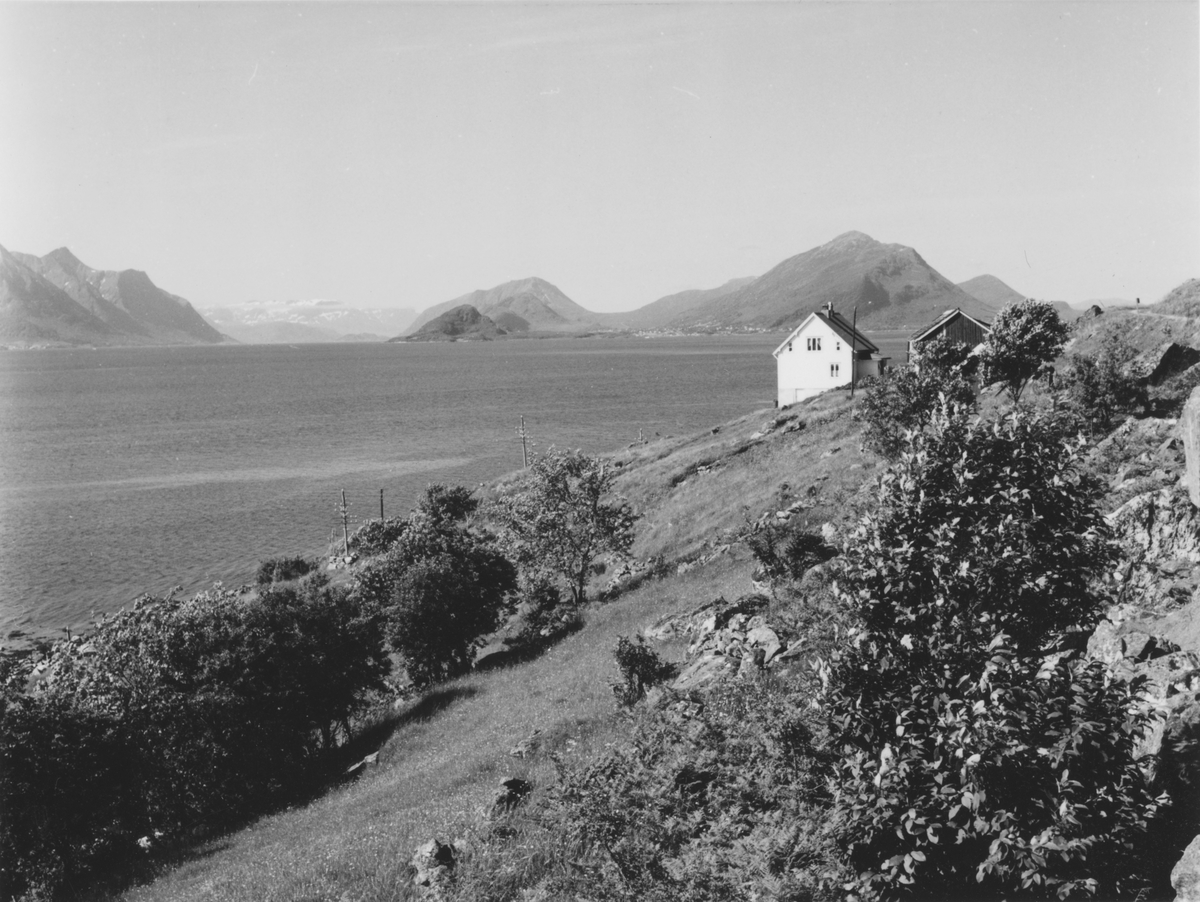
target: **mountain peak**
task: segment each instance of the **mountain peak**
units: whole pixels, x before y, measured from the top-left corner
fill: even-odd
[[[825,244],[824,247],[829,248],[848,245],[859,244],[878,244],[878,242],[870,236],[860,231],[853,230],[840,234]]]
[[[50,260],[64,268],[77,269],[81,267],[86,269],[90,269],[77,258],[65,245],[47,253],[43,259]]]

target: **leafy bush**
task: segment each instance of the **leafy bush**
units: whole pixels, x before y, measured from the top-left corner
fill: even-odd
[[[863,445],[883,457],[893,461],[907,446],[910,434],[925,427],[936,409],[945,404],[972,406],[975,402],[975,389],[964,373],[967,358],[962,348],[939,339],[928,343],[909,368],[886,370],[881,376],[868,382],[856,415],[865,422]]]
[[[636,516],[624,501],[605,501],[610,492],[615,475],[606,462],[577,451],[558,451],[552,447],[544,454],[536,457],[528,472],[526,482],[512,494],[498,500],[493,512],[503,527],[505,547],[530,579],[552,574],[565,580],[575,606],[582,604],[586,595],[586,584],[594,562],[604,553],[626,554],[632,544]]]
[[[743,532],[742,539],[758,562],[762,571],[769,579],[799,581],[809,569],[834,557],[838,551],[825,543],[822,537],[808,532],[804,527],[791,522],[785,523],[769,522],[761,525],[754,525]]]
[[[390,663],[383,649],[380,624],[341,590],[328,587],[323,578],[266,590],[257,598],[243,598],[219,588],[188,599],[144,597],[132,609],[104,618],[89,636],[56,643],[46,658],[41,676],[28,693],[6,695],[1,746],[4,763],[4,819],[0,828],[0,849],[18,848],[16,883],[39,881],[47,886],[100,862],[113,863],[140,852],[135,839],[153,834],[167,844],[228,825],[298,790],[348,730],[372,690],[381,688]],[[71,803],[86,806],[72,817],[48,819],[47,814]]]
[[[476,506],[467,489],[431,485],[421,502],[405,521],[402,533],[384,554],[362,568],[356,577],[355,596],[386,619],[390,645],[403,656],[406,671],[415,685],[425,686],[468,671],[478,638],[495,627],[507,595],[516,588],[516,569],[496,550],[490,536],[472,531],[462,521]]]
[[[111,714],[90,711],[66,697],[33,697],[21,695],[0,700],[0,898],[51,896],[57,888],[129,857],[137,849],[136,840],[149,831],[149,820],[141,803],[142,781],[137,765],[137,746],[119,720]]]
[[[403,568],[394,584],[389,614],[389,636],[392,646],[403,656],[405,668],[414,684],[421,687],[467,672],[470,668],[477,638],[495,628],[504,593],[515,587],[515,578],[501,574],[503,558],[481,562],[482,550],[469,555],[440,554],[419,557]]]
[[[1092,434],[1106,432],[1112,428],[1114,417],[1119,413],[1145,407],[1148,401],[1147,391],[1142,374],[1132,371],[1131,366],[1137,352],[1116,333],[1110,333],[1095,356],[1072,356],[1065,380],[1068,401],[1077,412]]]
[[[988,384],[1002,382],[1013,403],[1019,402],[1020,396],[1029,381],[1051,363],[1061,351],[1069,335],[1069,328],[1061,320],[1052,305],[1034,300],[1025,300],[1005,305],[996,315],[989,334],[979,352],[984,382]]]
[[[621,674],[621,681],[612,685],[613,692],[620,704],[627,707],[634,705],[645,696],[648,689],[674,676],[677,670],[675,666],[661,660],[655,652],[645,644],[644,639],[638,635],[636,643],[621,635],[614,651],[614,657]]]
[[[473,490],[463,486],[446,486],[437,482],[428,486],[418,505],[418,511],[426,513],[438,523],[463,521],[476,511],[479,505],[479,500],[473,497]]]
[[[256,585],[261,586],[268,586],[276,582],[285,582],[300,578],[315,570],[317,566],[315,562],[299,557],[280,557],[266,560],[260,563],[256,575]]]
[[[866,518],[848,546],[838,590],[860,619],[849,646],[834,663],[825,703],[843,760],[837,770],[836,818],[841,841],[855,870],[852,891],[867,898],[1063,897],[1083,893],[1125,897],[1145,884],[1137,846],[1158,806],[1132,756],[1133,743],[1146,723],[1135,702],[1136,687],[1110,682],[1100,667],[1070,656],[1068,634],[1095,625],[1103,605],[1094,582],[1112,562],[1114,550],[1097,507],[1100,485],[1079,470],[1079,450],[1053,421],[1018,412],[997,423],[974,423],[942,413],[881,481],[879,511]]]
[[[385,553],[388,549],[403,533],[406,523],[406,518],[394,517],[385,519],[368,521],[351,534],[349,540],[350,551],[369,557]]]
[[[583,624],[583,618],[578,608],[568,602],[564,603],[560,591],[553,582],[545,579],[536,579],[520,587],[516,599],[516,609],[518,616],[518,633],[508,643],[511,647],[526,652],[532,653],[558,641],[566,635],[581,628]]]

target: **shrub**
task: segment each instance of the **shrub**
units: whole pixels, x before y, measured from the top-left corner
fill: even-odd
[[[1130,370],[1137,351],[1114,332],[1107,336],[1096,356],[1072,356],[1065,380],[1068,401],[1093,434],[1105,432],[1112,428],[1114,417],[1119,413],[1145,407],[1148,402],[1147,390],[1141,374]]]
[[[743,532],[742,539],[758,562],[763,574],[772,580],[782,580],[799,581],[809,569],[834,557],[838,551],[825,543],[821,536],[808,532],[805,528],[791,522],[785,523],[770,522],[760,525],[753,525]]]
[[[136,840],[148,832],[150,823],[141,801],[142,781],[137,764],[137,746],[119,720],[109,713],[90,711],[66,697],[11,696],[0,701],[0,899],[51,897],[61,885],[77,881],[108,865],[127,859],[137,850]]]
[[[394,583],[389,615],[389,635],[392,646],[403,656],[405,668],[414,684],[420,688],[466,672],[470,669],[477,638],[495,628],[504,593],[515,587],[515,579],[490,579],[481,572],[479,557],[482,553],[476,550],[474,558],[446,553],[420,557],[404,568]]]
[[[383,554],[403,533],[406,523],[406,518],[393,517],[385,519],[369,521],[357,529],[349,538],[349,547],[351,551],[367,557]]]
[[[857,875],[851,889],[864,898],[1062,897],[1082,893],[1124,897],[1145,884],[1138,844],[1157,807],[1132,756],[1132,744],[1146,723],[1135,702],[1136,687],[1110,682],[1099,666],[1068,656],[1067,633],[1094,625],[1105,601],[1094,586],[1115,553],[1098,510],[1099,484],[1079,471],[1079,445],[1067,441],[1056,422],[1018,412],[998,423],[974,423],[942,413],[881,481],[879,511],[866,518],[848,546],[838,585],[843,598],[859,617],[850,645],[834,663],[825,703],[843,760],[836,771],[838,835]]]
[[[1034,300],[1025,300],[1005,305],[997,314],[992,324],[992,328],[979,353],[985,384],[1001,382],[1014,403],[1019,402],[1020,396],[1029,381],[1053,361],[1061,351],[1068,337],[1069,329],[1060,319],[1052,305]]]
[[[519,632],[509,643],[513,647],[532,652],[550,645],[569,633],[577,630],[583,626],[582,616],[578,608],[568,603],[564,604],[560,591],[553,582],[545,579],[535,579],[520,588],[516,601],[516,609],[519,616]]]
[[[402,533],[392,544],[388,552],[363,567],[357,575],[354,593],[363,603],[386,619],[389,642],[403,657],[407,673],[416,686],[425,686],[468,671],[478,638],[495,627],[508,594],[516,589],[516,571],[496,549],[490,536],[472,531],[461,521],[475,508],[469,490],[432,485],[416,508],[406,519]]]
[[[630,707],[644,697],[648,689],[674,676],[677,670],[675,666],[661,660],[655,652],[645,644],[644,639],[638,635],[636,643],[621,635],[614,651],[614,657],[621,674],[621,681],[612,685],[614,694],[621,705]]]
[[[971,407],[975,402],[975,389],[964,373],[966,358],[961,347],[938,340],[928,343],[909,368],[889,370],[868,383],[856,414],[865,424],[863,443],[869,449],[887,459],[894,460],[907,446],[911,433],[923,429],[939,406],[950,404]]]
[[[418,505],[418,511],[425,513],[440,523],[463,521],[476,511],[479,505],[479,500],[473,497],[473,490],[463,486],[447,486],[437,483],[429,485]]]
[[[390,663],[383,649],[380,624],[342,591],[312,579],[299,585],[275,586],[252,599],[218,588],[189,599],[144,597],[131,609],[102,619],[89,636],[58,642],[49,650],[41,679],[29,693],[5,696],[0,746],[4,762],[5,817],[0,828],[0,847],[12,849],[32,834],[33,851],[17,855],[15,883],[35,881],[48,885],[101,863],[113,864],[140,852],[135,839],[152,834],[168,844],[232,824],[297,791],[320,766],[374,690],[381,688]],[[83,806],[72,816],[50,817],[70,805]]]
[[[577,451],[557,451],[552,447],[545,454],[537,456],[529,470],[526,482],[511,495],[499,499],[493,510],[503,527],[505,544],[514,560],[534,579],[539,574],[552,574],[564,579],[575,605],[583,604],[586,594],[586,583],[593,564],[601,554],[609,553],[626,554],[632,544],[636,516],[624,501],[605,501],[611,490],[615,474],[606,462]]]
[[[317,566],[315,562],[299,557],[280,557],[266,560],[260,563],[256,575],[256,584],[261,587],[270,585],[276,582],[285,582],[300,578],[315,570]]]

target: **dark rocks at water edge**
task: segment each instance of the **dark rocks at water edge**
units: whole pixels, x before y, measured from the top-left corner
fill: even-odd
[[[137,270],[99,271],[81,262],[65,247],[43,256],[9,252],[0,246],[0,341],[19,347],[41,347],[77,345],[110,346],[185,344],[214,344],[229,340],[210,325],[187,301],[156,286],[146,273]]]
[[[427,322],[411,335],[391,339],[390,341],[488,341],[508,334],[512,331],[528,331],[528,323],[514,314],[506,314],[505,318],[511,328],[503,327],[471,305],[460,305],[445,312]]]

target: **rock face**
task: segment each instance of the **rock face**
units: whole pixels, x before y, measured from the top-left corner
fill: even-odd
[[[1187,847],[1182,857],[1172,870],[1171,877],[1171,884],[1176,893],[1175,902],[1200,902],[1200,834]]]
[[[1147,375],[1147,382],[1154,387],[1160,385],[1168,379],[1185,371],[1200,362],[1200,350],[1174,342],[1169,342],[1138,357],[1137,363]]]
[[[1180,422],[1180,427],[1186,458],[1184,480],[1191,501],[1194,506],[1200,507],[1200,387],[1193,391],[1185,405]]]

